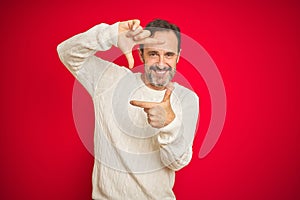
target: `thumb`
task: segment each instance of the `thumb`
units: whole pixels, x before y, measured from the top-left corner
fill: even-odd
[[[162,102],[165,102],[170,100],[170,96],[171,96],[173,90],[171,88],[167,88],[164,96]]]
[[[127,53],[126,52],[125,56],[128,62],[128,65],[131,70],[134,66],[134,59],[131,51]]]
[[[169,82],[166,87],[166,91],[164,96],[162,102],[166,102],[166,101],[170,100],[170,95],[171,97],[172,92],[174,89],[174,83],[173,82]]]

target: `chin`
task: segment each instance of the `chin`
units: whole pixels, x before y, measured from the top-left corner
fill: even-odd
[[[157,87],[161,87],[159,88],[167,86],[169,82],[157,83],[153,83],[152,81],[151,85]]]

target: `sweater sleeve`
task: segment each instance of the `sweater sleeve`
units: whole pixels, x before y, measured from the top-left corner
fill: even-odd
[[[192,157],[192,145],[196,129],[197,122],[198,118],[199,108],[199,102],[198,97],[194,92],[190,92],[185,95],[181,101],[181,106],[182,112],[179,117],[177,113],[175,119],[168,125],[160,129],[160,132],[158,136],[158,141],[160,145],[160,155],[162,163],[169,168],[176,171],[182,168],[187,165],[190,161]]]
[[[118,36],[118,23],[111,25],[106,24],[102,23],[93,27],[85,32],[76,35],[70,38],[58,45],[57,49],[59,57],[62,62],[67,68],[75,77],[87,90],[91,96],[94,96],[94,93],[100,82],[102,83],[105,82],[107,86],[111,85],[118,77],[128,70],[124,67],[121,67],[111,62],[103,60],[94,54],[98,51],[105,51],[110,49],[112,45],[117,46]],[[101,82],[101,78],[107,80]],[[106,86],[101,85],[102,89]],[[105,73],[105,77],[103,77]]]

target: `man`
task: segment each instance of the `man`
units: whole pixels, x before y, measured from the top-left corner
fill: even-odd
[[[92,28],[65,41],[58,46],[58,52],[60,59],[81,84],[86,88],[93,100],[95,112],[94,150],[95,158],[92,181],[93,187],[92,199],[135,199],[139,200],[146,199],[162,200],[167,199],[176,199],[172,190],[175,179],[175,172],[188,164],[192,156],[192,146],[198,115],[198,98],[195,93],[171,81],[176,71],[176,66],[179,60],[181,39],[178,27],[164,20],[156,20],[148,24],[144,30],[141,26],[139,20],[131,20],[108,25],[103,23]],[[131,69],[134,65],[132,50],[136,44],[140,45],[139,55],[144,65],[144,73],[133,73],[128,68],[119,66],[95,56],[96,51],[106,51],[113,45],[117,47],[125,54]]]

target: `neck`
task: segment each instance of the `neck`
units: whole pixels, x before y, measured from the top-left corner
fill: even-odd
[[[163,90],[167,88],[164,86],[155,86],[150,83],[147,79],[145,74],[141,74],[143,75],[141,76],[142,80],[146,86],[152,89],[157,90]]]

